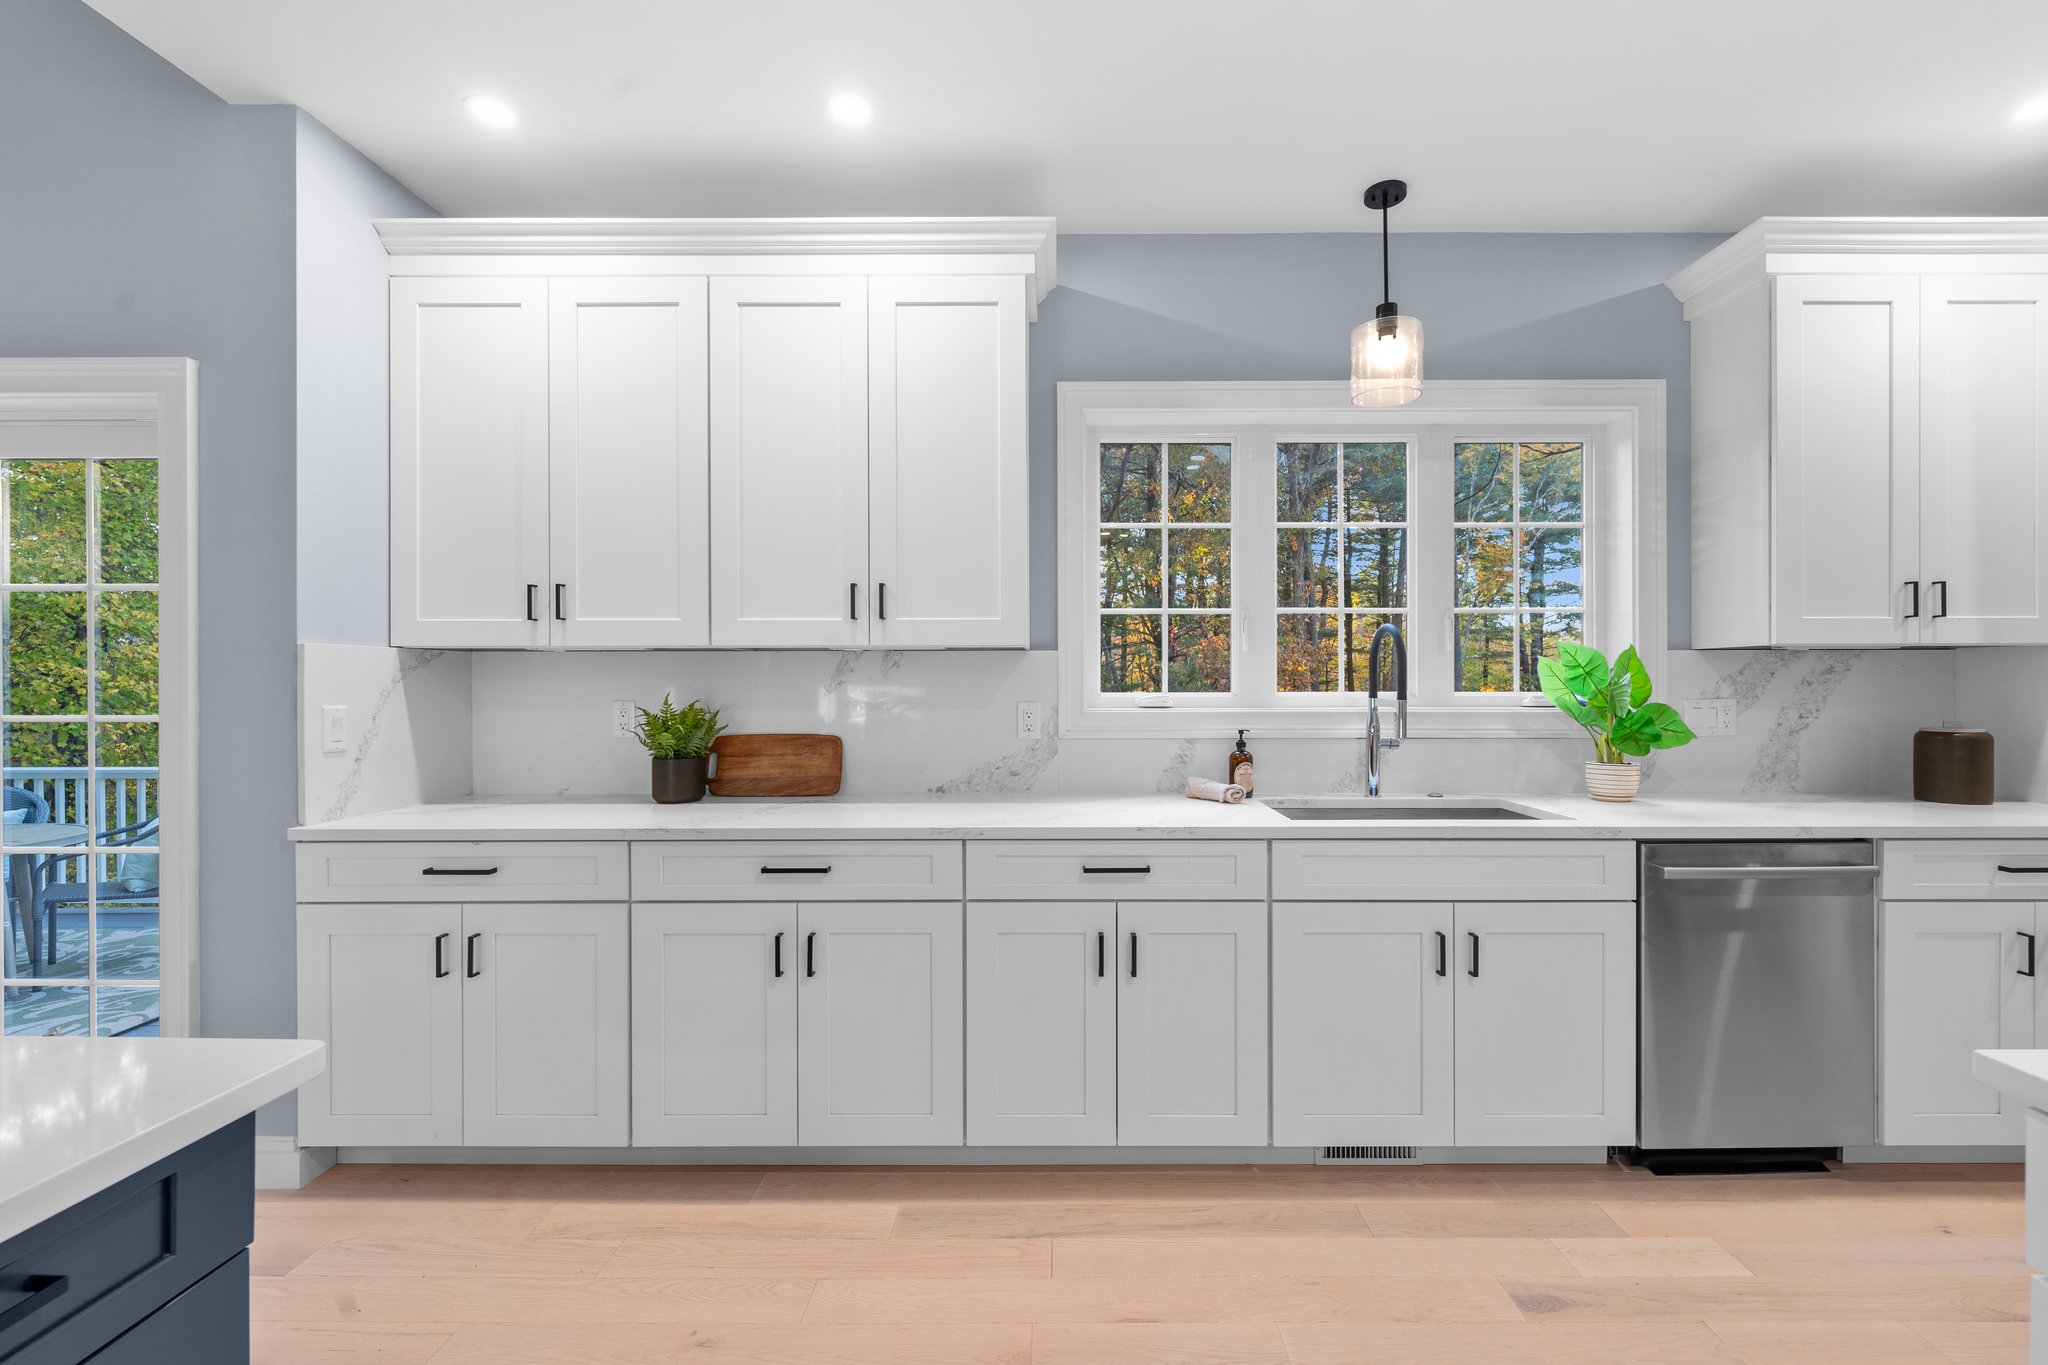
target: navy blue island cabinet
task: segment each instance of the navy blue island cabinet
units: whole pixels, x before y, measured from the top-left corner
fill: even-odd
[[[0,1244],[0,1363],[19,1365],[246,1365],[249,1360],[249,1256],[254,1214],[254,1118],[247,1115]]]

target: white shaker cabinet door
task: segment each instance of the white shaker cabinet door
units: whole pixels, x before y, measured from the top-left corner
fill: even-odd
[[[798,908],[800,975],[798,986],[799,1142],[812,1146],[960,1145],[964,1140],[963,914],[959,902],[939,903],[804,903]]]
[[[459,970],[461,908],[453,905],[383,904],[375,905],[303,905],[298,908],[298,1036],[327,1044],[324,1071],[299,1091],[299,1139],[306,1145],[414,1146],[453,1145],[462,1143],[462,977]]]
[[[464,1141],[471,1146],[625,1146],[628,1142],[628,907],[615,904],[549,905],[469,905],[463,908]]]
[[[1118,1142],[1122,1145],[1266,1145],[1269,1121],[1267,973],[1267,908],[1264,903],[1130,902],[1118,904]]]
[[[394,278],[390,285],[390,364],[391,644],[399,646],[481,648],[543,646],[550,638],[544,602],[549,582],[547,281],[535,278]]]
[[[967,1141],[973,1145],[1055,1145],[1110,1146],[1116,1142],[1116,987],[1113,942],[1117,928],[1114,903],[971,903],[967,908]]]
[[[2027,1048],[2034,1046],[2037,978],[2024,975],[2035,956],[2027,937],[2036,933],[2036,907],[2031,903],[1965,902],[1887,902],[1881,909],[1881,1141],[1889,1145],[2019,1145],[2024,1105],[1971,1078],[1971,1054],[1978,1049]]]
[[[867,644],[873,607],[868,568],[868,464],[867,281],[860,277],[719,277],[710,288],[710,404],[712,644],[723,647],[857,647]]]
[[[1921,282],[1921,312],[1923,565],[1928,642],[1943,645],[2048,643],[2048,275],[1987,275],[1926,277]]]
[[[1457,998],[1455,1009],[1455,1141],[1466,1146],[1630,1145],[1636,1135],[1636,909],[1632,903],[1458,903],[1451,965]]]
[[[640,904],[632,908],[632,970],[633,1142],[641,1146],[794,1146],[797,1141],[797,918],[794,904]]]
[[[546,606],[552,643],[560,646],[689,648],[709,645],[707,286],[703,277],[574,278],[549,281],[551,562]]]
[[[1773,331],[1773,490],[1774,640],[1781,645],[1889,646],[1919,643],[1930,604],[1920,600],[1920,473],[1919,284],[1914,276],[1787,276],[1775,280]]]
[[[870,478],[871,577],[875,588],[871,643],[889,647],[1025,647],[1029,644],[1028,367],[1024,282],[1017,276],[881,277],[869,281]]]
[[[1453,984],[1451,976],[1452,905],[1445,903],[1284,903],[1273,906],[1273,1141],[1276,1146],[1365,1145],[1450,1146],[1453,1142]]]

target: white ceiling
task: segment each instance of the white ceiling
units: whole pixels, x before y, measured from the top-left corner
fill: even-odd
[[[2013,108],[2048,91],[2048,4],[2040,0],[1555,0],[1239,0],[742,0],[717,6],[683,0],[90,0],[94,7],[231,102],[299,104],[449,215],[749,216],[1055,214],[1064,232],[1362,230],[1375,224],[1358,199],[1370,180],[1402,176],[1413,189],[1393,224],[1404,230],[1731,230],[1763,214],[2048,214],[2048,120],[2015,126]],[[459,101],[473,91],[501,95],[521,116],[515,131],[495,134],[470,121]],[[824,116],[827,96],[849,88],[869,96],[877,113],[868,128],[850,132]]]

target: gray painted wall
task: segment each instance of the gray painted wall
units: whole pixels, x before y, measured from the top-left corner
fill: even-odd
[[[283,833],[294,805],[293,586],[293,110],[284,107],[230,107],[77,0],[9,0],[0,7],[0,315],[0,354],[47,356],[187,356],[199,362],[198,538],[199,873],[202,1028],[213,1035],[289,1035],[292,1031],[292,863]]]
[[[297,378],[297,639],[303,642],[384,645],[388,639],[388,257],[370,224],[374,218],[437,216],[433,209],[310,115],[296,111]]]
[[[1032,336],[1033,645],[1050,649],[1057,634],[1056,384],[1063,380],[1304,380],[1348,377],[1349,333],[1380,299],[1378,237],[1346,234],[1136,236],[1060,236],[1057,288],[1042,305]],[[1668,383],[1671,640],[1675,648],[1689,641],[1689,349],[1685,323],[1663,280],[1722,240],[1713,235],[1396,234],[1393,244],[1393,296],[1425,325],[1425,379],[1664,379]]]

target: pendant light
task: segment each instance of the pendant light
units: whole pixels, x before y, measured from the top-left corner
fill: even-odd
[[[1376,307],[1373,320],[1354,328],[1351,338],[1351,397],[1354,405],[1368,407],[1395,406],[1412,402],[1421,396],[1423,337],[1420,319],[1400,315],[1398,307],[1391,299],[1387,211],[1405,200],[1408,186],[1401,180],[1386,180],[1373,184],[1364,194],[1365,206],[1382,214],[1383,302]]]

